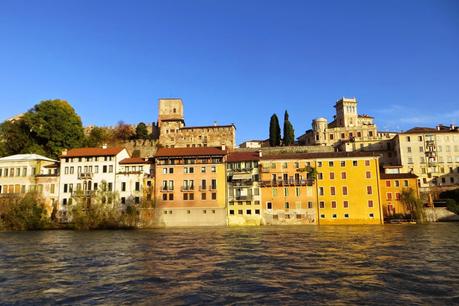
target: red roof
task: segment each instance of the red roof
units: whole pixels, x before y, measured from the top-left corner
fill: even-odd
[[[162,148],[158,149],[155,155],[156,158],[161,157],[175,157],[196,156],[211,156],[209,155],[223,156],[227,154],[227,152],[217,148],[211,147],[192,147],[190,148]]]
[[[112,147],[110,148],[76,148],[68,150],[66,154],[62,154],[60,158],[71,157],[83,157],[104,156],[114,156],[121,152],[124,148],[120,147]]]
[[[299,159],[320,159],[337,158],[341,158],[376,157],[380,156],[380,154],[373,152],[368,152],[356,151],[354,152],[327,152],[305,153],[285,153],[265,154],[260,158],[263,160],[278,160]]]
[[[405,179],[414,178],[418,178],[418,176],[412,173],[401,173],[391,174],[381,173],[380,176],[381,179]]]
[[[120,161],[119,164],[147,164],[150,163],[146,160],[142,158],[138,157],[134,157],[132,158],[126,158]]]
[[[250,161],[259,161],[260,159],[260,157],[258,152],[231,152],[228,156],[227,161],[230,162]]]

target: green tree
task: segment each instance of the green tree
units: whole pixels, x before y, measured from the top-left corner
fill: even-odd
[[[284,126],[283,133],[284,131],[283,145],[288,146],[293,145],[294,143],[294,130],[292,125],[290,121],[289,120],[289,116],[287,111],[286,109],[284,116]]]
[[[281,137],[281,132],[278,118],[276,114],[272,114],[270,121],[269,134],[269,142],[271,147],[279,146],[280,145]]]
[[[0,138],[2,141],[2,155],[11,155],[23,153],[30,153],[45,154],[44,150],[39,146],[36,143],[30,134],[29,129],[24,120],[20,119],[15,121],[7,121],[3,122],[0,126]]]
[[[82,123],[80,118],[76,113],[72,106],[66,101],[62,100],[45,100],[34,106],[31,110],[24,114],[23,119],[29,131],[34,143],[41,147],[48,156],[55,157],[59,156],[63,148],[72,148],[82,146],[84,141],[84,135]]]
[[[35,230],[48,228],[51,224],[51,220],[48,218],[43,199],[35,192],[31,192],[22,197],[14,195],[9,196],[1,199],[0,204],[0,212],[1,216],[0,221],[0,228],[8,230]]]
[[[137,125],[136,129],[135,134],[136,132],[136,138],[138,139],[142,139],[144,140],[148,138],[149,136],[149,135],[146,124],[142,122],[141,122]]]
[[[110,136],[108,133],[106,129],[99,127],[93,127],[90,132],[86,140],[86,145],[89,147],[99,147],[104,143],[109,141],[110,140]]]
[[[421,200],[416,193],[412,188],[406,188],[402,190],[400,197],[400,201],[411,214],[411,217],[416,219],[416,221],[420,223],[424,222],[425,218],[424,213],[423,204]]]

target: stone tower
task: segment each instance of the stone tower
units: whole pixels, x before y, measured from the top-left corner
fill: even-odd
[[[357,126],[358,120],[357,106],[357,102],[356,98],[344,98],[337,101],[335,106],[336,110],[336,127],[353,127]]]
[[[314,144],[326,145],[327,143],[327,136],[326,131],[328,127],[328,124],[327,119],[323,118],[317,118],[312,121],[312,127],[314,135]]]
[[[167,122],[181,122],[184,126],[184,118],[183,103],[181,99],[171,98],[160,98],[158,105],[158,125],[160,129],[164,123],[165,124]]]

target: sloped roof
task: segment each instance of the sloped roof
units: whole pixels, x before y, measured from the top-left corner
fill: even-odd
[[[18,154],[14,155],[8,156],[1,158],[0,157],[0,161],[18,161],[37,160],[42,160],[52,162],[57,162],[57,160],[54,160],[44,156],[36,154]]]
[[[230,152],[227,158],[227,162],[231,162],[250,161],[259,161],[260,159],[259,153],[257,152]]]
[[[155,155],[156,158],[161,157],[175,157],[196,156],[207,156],[212,155],[223,156],[227,154],[227,152],[217,148],[211,147],[192,147],[190,148],[162,148],[158,149]]]
[[[281,160],[286,159],[284,160],[291,159],[311,159],[332,158],[336,158],[369,157],[376,157],[382,155],[377,153],[371,152],[364,152],[358,151],[356,152],[327,152],[305,153],[285,153],[269,154],[265,154],[260,158],[263,160]]]
[[[126,158],[120,161],[119,164],[146,164],[150,163],[150,162],[142,158],[138,157],[134,157],[132,158]]]
[[[109,148],[76,148],[68,150],[67,154],[59,156],[62,158],[69,157],[82,157],[103,156],[114,156],[121,152],[121,151],[125,149],[121,147],[113,147]]]

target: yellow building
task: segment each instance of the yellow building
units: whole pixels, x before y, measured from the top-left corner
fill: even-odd
[[[395,173],[391,174],[385,173],[381,173],[380,178],[381,196],[381,200],[383,208],[383,213],[385,218],[391,217],[396,214],[400,214],[405,215],[410,213],[399,199],[404,189],[413,189],[416,195],[419,196],[419,191],[417,178],[418,178],[415,174],[409,173]]]
[[[308,160],[309,154],[301,153],[292,153],[290,154],[277,154],[263,155],[261,159],[261,171],[260,175],[262,199],[263,203],[262,208],[262,213],[265,224],[312,224],[317,223],[316,210],[317,212],[315,190],[313,176],[314,169],[310,166],[312,161]]]
[[[225,165],[226,151],[211,147],[198,147],[194,148],[160,148],[155,155],[155,203],[158,225],[165,226],[193,226],[226,225],[226,184]]]
[[[383,224],[383,219],[382,208],[380,200],[379,171],[379,167],[378,156],[370,153],[360,152],[338,152],[322,154],[314,158],[314,166],[317,170],[317,196],[318,208],[317,213],[319,224]]]

